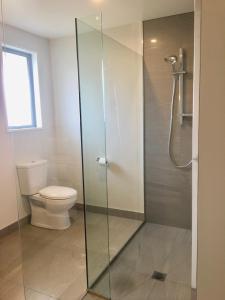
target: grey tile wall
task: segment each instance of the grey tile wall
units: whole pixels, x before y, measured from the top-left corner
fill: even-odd
[[[146,211],[147,221],[167,225],[185,228],[191,228],[191,169],[185,170],[176,169],[171,162],[169,158],[167,149],[169,130],[170,109],[172,85],[171,66],[164,62],[164,57],[171,55],[178,55],[178,50],[181,46],[185,51],[185,65],[188,72],[185,76],[184,87],[185,112],[192,112],[193,68],[194,24],[194,13],[184,14],[146,21],[144,23],[144,76],[145,120],[145,191]],[[175,137],[173,142],[174,146],[174,152],[179,162],[183,162],[191,159],[192,135],[192,121],[186,119],[182,127],[178,124],[177,107],[176,105],[175,118],[176,120],[174,128]],[[151,42],[152,39],[157,39],[156,43]]]

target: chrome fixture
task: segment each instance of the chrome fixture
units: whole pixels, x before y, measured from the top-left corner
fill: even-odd
[[[97,156],[96,161],[100,166],[109,166],[109,164],[106,158],[104,157],[98,157]]]
[[[175,73],[176,71],[176,66],[175,66],[177,61],[177,57],[175,56],[170,56],[165,58],[164,57],[165,62],[170,63],[172,67],[172,72]]]
[[[184,99],[184,85],[183,87],[184,79],[184,74],[185,76],[186,72],[184,69],[184,52],[182,48],[180,48],[179,51],[179,57],[173,56],[166,57],[164,60],[168,63],[170,63],[172,67],[172,74],[173,78],[172,93],[171,110],[170,121],[169,133],[168,150],[171,161],[172,161],[176,168],[186,168],[192,165],[192,160],[182,165],[180,165],[177,163],[172,150],[173,132],[174,119],[175,107],[175,101],[177,82],[178,80],[179,84],[178,98],[179,104],[179,120],[181,127],[183,124],[184,118],[192,118],[192,114],[190,114],[184,113],[183,109]],[[177,63],[178,63],[178,67],[176,68]]]

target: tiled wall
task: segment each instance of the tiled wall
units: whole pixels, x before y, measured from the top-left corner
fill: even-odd
[[[49,41],[52,77],[53,96],[54,124],[55,128],[54,155],[52,158],[52,163],[54,166],[54,173],[52,177],[54,180],[54,184],[71,187],[76,189],[78,193],[78,202],[83,202],[83,196],[82,177],[81,156],[80,133],[79,97],[78,88],[76,52],[76,41],[74,36],[66,37],[52,39]]]
[[[103,208],[107,206],[106,199],[110,208],[122,211],[133,212],[142,214],[144,210],[143,179],[143,153],[142,149],[143,141],[143,66],[142,61],[143,57],[128,47],[123,45],[106,35],[103,36],[104,42],[104,89],[106,140],[104,141],[104,126],[102,99],[101,63],[102,59],[101,46],[101,36],[100,32],[90,31],[87,27],[79,36],[78,44],[79,48],[80,81],[81,85],[81,106],[84,162],[85,200],[88,205]],[[107,156],[109,163],[107,170],[107,198],[106,195],[105,169],[96,164],[96,157],[104,155],[105,148],[106,141]],[[116,37],[120,36],[125,45],[128,40],[124,32],[124,28],[114,28],[114,35],[117,31]],[[141,41],[143,35],[138,35],[132,43],[138,45]]]
[[[184,14],[147,21],[144,22],[144,85],[145,107],[145,195],[147,220],[151,222],[167,225],[187,228],[191,228],[191,169],[182,170],[174,167],[169,158],[167,148],[169,132],[169,123],[172,85],[171,66],[164,62],[164,57],[171,55],[178,55],[179,48],[182,47],[185,51],[185,55],[187,75],[185,75],[184,87],[185,101],[184,109],[186,113],[192,112],[193,57],[194,23],[194,17],[193,13]],[[192,135],[192,121],[186,119],[182,127],[178,124],[177,107],[176,105],[174,133],[175,137],[173,143],[174,152],[178,161],[183,162],[191,159]],[[155,38],[156,42],[152,42]]]

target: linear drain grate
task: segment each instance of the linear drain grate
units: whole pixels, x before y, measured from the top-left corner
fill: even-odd
[[[165,281],[167,276],[167,274],[156,271],[154,271],[152,275],[152,279],[154,279],[160,281]]]

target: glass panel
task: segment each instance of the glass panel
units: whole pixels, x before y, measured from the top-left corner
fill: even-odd
[[[86,23],[76,20],[77,36],[77,41],[79,66],[80,96],[82,131],[83,171],[85,201],[86,229],[86,238],[88,285],[89,290],[106,297],[110,298],[109,278],[108,265],[109,267],[108,228],[107,177],[106,152],[105,146],[106,142],[105,135],[105,120],[103,90],[103,76],[102,78],[103,62],[102,33]],[[99,288],[95,284],[104,272],[104,288]]]
[[[135,50],[127,46],[127,38],[123,35],[124,31],[124,27],[117,27],[112,30],[106,30],[103,36],[104,70],[104,96],[106,111],[106,143],[107,155],[109,162],[109,166],[107,170],[107,180],[109,215],[109,239],[111,299],[122,299],[123,293],[127,288],[127,279],[124,275],[122,268],[126,269],[126,257],[122,262],[120,258],[126,249],[127,244],[142,225],[144,221],[143,168],[143,60],[137,49]],[[106,279],[103,275],[96,285],[99,290],[103,290]],[[136,49],[141,43],[141,36],[137,40]],[[140,24],[131,24],[131,28],[137,28]],[[120,37],[121,42],[114,39],[114,37]],[[135,36],[131,38],[135,41]],[[130,268],[128,272],[133,272]]]
[[[112,261],[144,221],[143,171],[143,93],[142,70],[142,56],[125,45],[104,34],[104,73],[105,91],[106,113],[106,125],[107,133],[106,135],[107,155],[110,161],[110,166],[107,173],[108,197],[109,208],[113,208],[109,212],[109,236],[110,258]],[[122,31],[118,26],[117,31]]]

